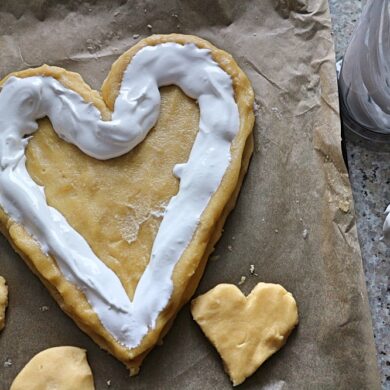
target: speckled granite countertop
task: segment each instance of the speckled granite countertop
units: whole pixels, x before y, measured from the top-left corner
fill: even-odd
[[[347,138],[346,146],[349,169],[355,204],[355,208],[359,238],[361,248],[373,323],[374,333],[378,355],[378,362],[381,373],[382,385],[384,389],[390,389],[390,288],[389,284],[390,268],[390,249],[381,241],[382,229],[384,218],[383,212],[390,201],[390,153],[381,153],[371,150],[366,147]],[[356,22],[359,18],[364,1],[358,0],[329,0],[332,18],[336,53],[336,60],[342,58],[351,36]]]

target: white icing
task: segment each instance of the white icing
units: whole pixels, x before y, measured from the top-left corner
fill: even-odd
[[[0,204],[12,219],[22,224],[39,243],[45,253],[53,255],[63,275],[83,292],[103,325],[118,342],[129,348],[137,347],[149,330],[154,327],[159,313],[167,306],[173,290],[172,274],[175,266],[192,239],[201,217],[211,198],[218,188],[229,165],[231,143],[239,129],[239,114],[230,77],[212,58],[209,50],[199,48],[192,44],[166,43],[141,49],[134,57],[125,72],[111,121],[103,121],[96,107],[86,102],[77,94],[50,77],[10,78],[5,84],[0,94]],[[44,189],[33,181],[26,169],[25,149],[30,135],[37,130],[36,119],[48,116],[59,137],[74,144],[87,154],[98,159],[107,159],[121,155],[129,151],[142,141],[158,119],[160,103],[159,87],[172,84],[177,85],[189,96],[198,101],[200,112],[199,130],[187,163],[175,166],[174,175],[180,179],[180,187],[177,195],[172,198],[167,206],[153,246],[150,261],[137,286],[133,301],[129,299],[119,279],[92,251],[85,239],[70,226],[62,214],[47,205]]]
[[[360,125],[374,132],[390,135],[390,84],[389,80],[390,68],[390,3],[386,1],[370,1],[365,8],[357,25],[350,43],[345,54],[340,75],[340,91],[345,108],[352,119]]]
[[[386,208],[385,213],[385,217],[386,215],[385,221],[383,227],[383,231],[384,241],[388,244],[390,245],[390,205]]]

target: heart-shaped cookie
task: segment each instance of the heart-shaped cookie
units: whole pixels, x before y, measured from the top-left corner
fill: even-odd
[[[90,89],[78,75],[60,68],[45,66],[12,74],[3,79],[0,100],[0,228],[17,251],[44,283],[61,306],[87,334],[128,366],[132,373],[136,373],[143,358],[167,331],[180,307],[191,297],[203,272],[207,259],[220,235],[224,221],[233,207],[252,152],[253,92],[247,78],[230,56],[198,37],[179,35],[161,35],[147,38],[122,55],[113,65],[100,94]],[[158,87],[177,85],[191,98],[197,100],[199,112],[195,103],[173,87],[163,90],[161,102]]]
[[[221,284],[193,300],[191,310],[194,319],[199,325],[206,336],[213,344],[223,360],[225,368],[234,385],[238,385],[255,372],[261,364],[284,345],[289,335],[298,322],[298,313],[296,303],[291,293],[287,292],[282,286],[276,284],[258,283],[249,295],[245,297],[237,286],[229,284]]]

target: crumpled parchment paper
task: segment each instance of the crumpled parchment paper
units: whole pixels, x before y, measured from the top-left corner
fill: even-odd
[[[197,293],[201,293],[221,282],[238,283],[243,275],[247,278],[240,287],[247,294],[258,281],[279,283],[294,294],[299,305],[300,323],[282,350],[268,360],[240,389],[379,389],[372,330],[363,275],[350,186],[340,147],[340,129],[334,53],[327,0],[235,0],[97,1],[46,0],[24,1],[3,0],[0,4],[0,76],[4,77],[9,72],[46,63],[61,66],[80,73],[95,88],[99,88],[113,61],[138,40],[152,33],[178,32],[198,35],[231,53],[250,78],[256,93],[255,151],[237,206],[226,223],[224,234],[207,269]],[[73,345],[86,348],[98,390],[108,388],[119,389],[218,389],[231,388],[217,354],[191,318],[188,305],[180,313],[162,346],[158,347],[148,356],[138,377],[130,378],[124,366],[99,348],[59,309],[41,284],[1,236],[0,241],[0,273],[9,280],[10,299],[6,329],[0,335],[0,388],[5,390],[19,371],[32,356],[43,349],[58,345]],[[249,273],[251,264],[256,272]]]

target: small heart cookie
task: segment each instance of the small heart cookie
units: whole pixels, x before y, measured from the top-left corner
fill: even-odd
[[[223,360],[225,368],[234,385],[238,385],[255,372],[261,364],[284,345],[289,335],[298,322],[298,313],[296,303],[292,295],[281,286],[276,284],[259,283],[246,298],[235,285],[227,284],[221,284],[192,301],[191,311],[194,319],[199,325],[206,336],[213,344]]]
[[[88,363],[85,350],[75,347],[65,346],[47,349],[34,356],[25,366],[16,377],[11,385],[10,390],[95,390],[91,369]]]
[[[0,331],[4,328],[5,324],[5,314],[8,303],[8,288],[6,284],[6,282],[4,278],[0,276]]]
[[[1,82],[0,111],[0,229],[34,272],[38,275],[65,312],[96,342],[126,364],[132,374],[136,374],[144,357],[166,333],[178,311],[191,297],[203,273],[207,259],[221,233],[224,221],[235,203],[253,148],[252,134],[254,96],[249,81],[230,55],[198,37],[172,34],[153,36],[139,42],[114,63],[100,93],[92,90],[78,75],[56,67],[44,66],[11,74]]]

